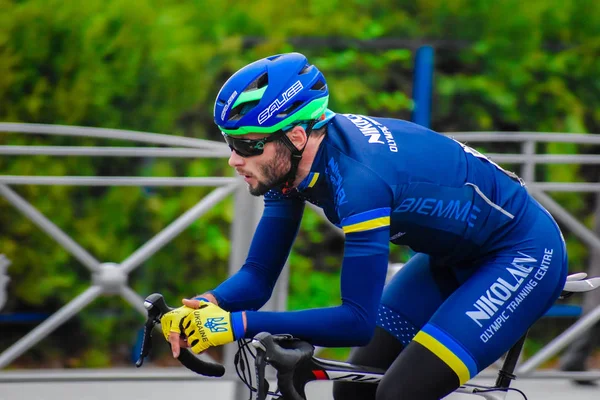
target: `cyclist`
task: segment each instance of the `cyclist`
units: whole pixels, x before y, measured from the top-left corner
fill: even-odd
[[[300,53],[288,53],[257,60],[236,72],[219,90],[213,116],[232,152],[228,162],[245,181],[251,194],[264,197],[264,212],[257,228],[245,263],[240,270],[213,290],[194,299],[183,299],[184,306],[166,315],[162,321],[163,331],[176,356],[183,345],[197,352],[265,331],[275,334],[286,332],[321,346],[354,346],[350,362],[388,369],[379,386],[354,383],[335,383],[335,399],[439,399],[457,388],[504,354],[557,299],[565,282],[567,268],[565,243],[556,222],[528,193],[522,181],[476,151],[448,137],[404,120],[335,113],[327,109],[329,93],[323,74]],[[344,256],[341,268],[341,304],[336,307],[289,312],[257,312],[269,298],[294,241],[306,201],[321,207],[329,220],[345,232]],[[416,253],[384,288],[390,243],[408,246]]]

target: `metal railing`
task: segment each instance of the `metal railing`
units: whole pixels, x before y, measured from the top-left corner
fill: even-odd
[[[4,306],[7,299],[7,286],[10,279],[8,275],[7,270],[11,263],[11,262],[4,254],[0,254],[0,311]]]
[[[230,272],[241,264],[251,237],[253,225],[258,221],[243,217],[246,215],[260,215],[260,209],[255,213],[246,213],[239,211],[253,207],[260,208],[261,204],[248,195],[241,179],[230,177],[173,178],[169,177],[118,177],[28,176],[0,176],[0,194],[12,205],[52,238],[86,267],[92,273],[92,285],[37,326],[0,355],[0,369],[6,366],[89,304],[99,296],[105,294],[120,295],[135,309],[145,316],[147,312],[143,306],[143,299],[127,285],[128,275],[200,217],[229,195],[234,194],[236,213],[240,217],[235,219],[232,228],[232,238],[236,243],[230,257]],[[141,186],[213,186],[218,187],[161,231],[119,264],[98,261],[73,239],[60,229],[53,222],[11,189],[8,185],[22,185],[26,184],[46,185]],[[162,157],[210,157],[224,158],[229,156],[229,148],[223,143],[166,135],[106,129],[29,124],[0,123],[0,132],[17,132],[28,134],[68,135],[72,136],[127,140],[137,142],[186,147],[167,148],[55,146],[0,146],[0,155],[31,155],[35,154],[73,156]],[[232,359],[232,353],[226,357]]]
[[[6,350],[0,354],[0,369],[6,366],[102,294],[120,295],[144,316],[143,299],[126,284],[128,275],[197,219],[229,195],[234,195],[235,217],[231,231],[232,250],[229,267],[230,275],[243,264],[262,206],[262,201],[249,195],[242,180],[229,177],[134,177],[14,176],[0,175],[0,195],[51,237],[86,267],[92,274],[92,285]],[[49,219],[11,189],[8,185],[88,185],[111,186],[213,186],[217,188],[119,264],[98,261]],[[535,182],[535,167],[541,164],[600,164],[600,155],[536,154],[537,143],[557,142],[577,144],[600,145],[600,135],[528,133],[463,132],[447,134],[462,142],[475,143],[510,142],[521,143],[521,154],[488,154],[496,163],[521,164],[520,174],[532,195],[552,213],[554,217],[592,248],[600,249],[600,238],[548,195],[547,191],[576,192],[600,192],[600,184],[587,182]],[[37,155],[70,156],[227,158],[230,152],[225,143],[168,135],[109,129],[48,125],[0,123],[0,133],[44,134],[117,139],[179,147],[95,147],[73,146],[0,146],[0,155]],[[571,342],[584,331],[600,320],[600,306],[573,325],[518,369],[520,376],[539,376],[532,371]],[[288,268],[285,268],[271,301],[267,305],[267,309],[284,310],[287,294]],[[233,348],[227,345],[225,357],[230,367]],[[600,378],[600,372],[586,372],[585,377]],[[573,377],[572,373],[553,373],[553,377]],[[172,379],[172,375],[165,375],[166,379]],[[136,375],[143,379],[144,373]],[[251,207],[256,212],[247,212]],[[0,372],[0,383],[4,376]],[[158,379],[154,371],[153,379]]]

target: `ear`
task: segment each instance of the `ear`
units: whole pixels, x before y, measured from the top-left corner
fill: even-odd
[[[303,149],[306,145],[308,138],[306,132],[302,126],[295,126],[292,130],[287,133],[287,136],[297,149]]]

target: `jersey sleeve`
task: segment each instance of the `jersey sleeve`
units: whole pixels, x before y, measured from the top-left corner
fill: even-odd
[[[270,192],[265,195],[265,205],[263,213],[253,237],[247,258],[240,270],[230,277],[211,292],[215,297],[222,308],[229,311],[256,310],[260,308],[269,300],[276,282],[284,266],[298,231],[304,208],[304,201],[291,197],[286,197],[274,192]]]
[[[342,192],[342,196],[336,196],[336,209],[340,221],[339,224],[345,235],[344,259],[351,257],[370,256],[376,254],[389,253],[389,240],[391,205],[393,201],[393,194],[391,189],[382,178],[365,166],[351,160],[341,164],[339,168],[341,180],[334,190],[338,193]]]
[[[288,333],[321,346],[360,346],[368,343],[374,331],[378,308],[387,272],[389,249],[390,215],[392,200],[392,189],[377,175],[364,166],[350,164],[338,169],[337,176],[332,176],[332,189],[341,227],[345,234],[344,256],[341,271],[341,306],[290,312],[247,312],[248,325],[246,334],[249,338],[262,331],[274,333]]]

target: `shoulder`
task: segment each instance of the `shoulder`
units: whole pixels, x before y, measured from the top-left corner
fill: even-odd
[[[388,207],[391,205],[393,196],[392,190],[386,181],[374,171],[366,165],[340,152],[331,152],[325,162],[325,172],[338,216],[342,219],[350,215],[375,208]]]

